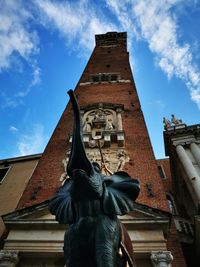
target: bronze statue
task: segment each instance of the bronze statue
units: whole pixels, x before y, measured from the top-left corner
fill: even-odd
[[[110,176],[101,174],[99,165],[96,163],[91,163],[87,158],[82,138],[82,132],[80,112],[74,93],[70,89],[69,94],[74,112],[74,122],[72,146],[67,167],[67,172],[70,177],[59,190],[55,196],[49,201],[49,208],[52,214],[56,215],[56,220],[60,223],[69,224],[69,229],[66,231],[64,239],[64,249],[65,263],[67,267],[125,267],[128,260],[130,266],[134,266],[132,251],[132,247],[129,237],[117,217],[117,215],[123,215],[133,210],[133,202],[138,196],[140,189],[138,180],[132,178],[125,172],[121,171],[117,172]],[[129,244],[126,248],[124,243]],[[122,253],[119,254],[120,247]]]

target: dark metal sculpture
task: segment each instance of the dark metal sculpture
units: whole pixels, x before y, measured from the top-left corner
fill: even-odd
[[[101,174],[100,169],[97,163],[91,163],[87,158],[82,138],[82,131],[80,113],[79,108],[74,94],[72,90],[68,91],[74,112],[74,124],[72,146],[67,168],[67,172],[70,177],[49,202],[49,208],[52,214],[56,215],[56,220],[60,223],[69,224],[69,229],[66,231],[64,239],[64,254],[67,267],[124,267],[128,260],[129,266],[133,266],[133,259],[131,242],[124,228],[118,220],[117,215],[123,215],[133,210],[133,202],[138,196],[140,189],[138,180],[132,178],[125,172],[117,172],[110,176]],[[119,248],[123,252],[119,255]],[[127,247],[124,243],[127,243]]]

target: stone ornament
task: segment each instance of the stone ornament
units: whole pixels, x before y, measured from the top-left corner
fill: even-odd
[[[126,162],[128,162],[130,160],[128,156],[126,154],[125,150],[120,150],[117,155],[118,157],[118,163],[116,171],[120,171],[124,169],[123,168]]]
[[[170,251],[156,251],[151,253],[151,260],[153,264],[154,267],[170,267],[172,266],[171,263],[173,261],[173,257]]]
[[[173,113],[171,116],[171,122],[175,125],[177,125],[182,124],[182,120],[181,119],[177,119]]]
[[[83,124],[83,132],[90,133],[92,128],[91,122],[90,122],[88,117],[87,116]]]
[[[112,144],[117,143],[119,148],[124,146],[125,137],[122,125],[122,116],[121,118],[122,107],[118,107],[122,104],[115,105],[113,104],[107,104],[99,103],[98,105],[94,104],[93,108],[89,107],[85,107],[85,108],[81,110],[82,119],[83,133],[83,140],[86,147],[98,147],[97,143],[93,141],[101,138],[101,143],[102,147],[110,147]],[[70,142],[72,142],[72,138],[70,138]]]
[[[13,267],[17,266],[18,260],[19,262],[18,254],[19,252],[18,251],[6,250],[0,250],[0,267]]]
[[[167,129],[171,127],[171,121],[169,120],[165,117],[163,117],[164,128]]]
[[[88,133],[93,131],[93,133],[95,129],[98,130],[104,131],[105,130],[111,130],[115,128],[114,120],[114,113],[112,110],[104,109],[100,107],[98,109],[88,112],[85,113],[83,117],[83,133]]]
[[[164,129],[166,130],[174,126],[183,125],[185,125],[182,121],[181,119],[177,119],[174,114],[171,114],[171,120],[170,120],[165,117],[163,117],[163,119]]]
[[[129,156],[127,156],[126,151],[123,149],[119,149],[114,148],[110,149],[102,149],[102,150],[103,161],[107,169],[109,169],[112,173],[123,170],[125,164],[129,162],[130,160]],[[94,145],[90,145],[89,148],[86,148],[86,153],[88,158],[92,163],[97,162],[101,167],[102,161],[101,155],[96,141],[97,140],[93,140],[90,142]],[[61,176],[60,179],[61,184],[63,184],[65,180],[69,178],[66,171],[67,166],[69,159],[70,149],[66,154],[66,158],[62,159],[63,169],[64,171]],[[103,147],[103,142],[104,141],[100,140],[100,144],[101,148]],[[102,173],[106,174],[104,170],[102,170]]]

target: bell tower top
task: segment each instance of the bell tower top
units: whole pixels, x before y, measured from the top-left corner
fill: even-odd
[[[127,46],[127,33],[125,32],[108,32],[105,34],[101,34],[95,35],[96,46],[110,46],[119,44],[123,44],[123,45]]]

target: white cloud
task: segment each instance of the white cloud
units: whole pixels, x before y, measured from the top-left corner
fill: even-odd
[[[9,131],[14,132],[18,132],[20,130],[14,126],[11,125],[9,128]]]
[[[39,67],[35,66],[34,66],[33,77],[31,84],[31,86],[34,86],[40,83],[41,81],[41,69]]]
[[[37,33],[33,30],[31,30],[29,22],[33,20],[33,17],[31,13],[21,0],[17,1],[13,0],[0,1],[0,69],[0,73],[6,70],[10,70],[11,69],[18,72],[23,72],[23,68],[22,66],[24,60],[29,65],[33,74],[33,78],[24,90],[22,90],[14,95],[12,95],[4,89],[1,94],[1,96],[3,99],[3,107],[11,107],[13,108],[23,103],[22,99],[28,94],[33,86],[37,85],[40,81],[40,70],[35,59],[35,55],[38,54],[39,50],[38,46],[39,40]],[[18,88],[14,89],[18,91]]]
[[[133,32],[136,37],[140,34],[141,38],[148,42],[149,48],[155,55],[155,60],[157,64],[166,74],[170,78],[176,76],[184,81],[190,92],[192,100],[197,104],[200,110],[200,72],[197,68],[194,63],[191,46],[187,43],[180,46],[179,37],[179,30],[176,15],[173,8],[179,6],[180,3],[183,7],[184,0],[171,0],[159,1],[151,0],[141,1],[137,0],[133,1],[129,0],[124,1],[114,0],[107,0],[108,7],[115,13],[124,29],[129,28],[129,35],[133,37]],[[126,13],[126,17],[122,15]],[[138,31],[136,35],[136,30]]]
[[[21,90],[10,96],[9,93],[10,92],[2,91],[0,94],[1,99],[2,97],[2,103],[1,107],[2,109],[7,108],[15,108],[20,105],[24,104],[24,99],[29,93],[34,86],[39,84],[41,81],[41,71],[39,67],[38,66],[34,66],[33,68],[32,79],[25,89],[23,90]]]
[[[26,133],[21,136],[19,141],[17,144],[17,146],[19,153],[20,156],[33,154],[43,152],[44,147],[46,143],[46,138],[44,134],[44,129],[42,125],[40,124],[38,124],[33,126],[32,130],[28,130],[30,131]]]
[[[32,31],[27,27],[27,23],[33,16],[23,6],[21,1],[9,0],[1,1],[0,16],[1,16],[0,23],[0,71],[11,67],[13,56],[19,56],[29,62],[31,56],[36,54],[38,51],[38,38],[36,32]]]
[[[19,99],[14,96],[9,96],[4,92],[0,92],[0,96],[2,99],[1,103],[1,107],[2,109],[7,108],[15,108],[19,105],[23,104],[23,101],[20,97]]]
[[[139,38],[138,32],[137,30],[137,26],[134,22],[132,15],[130,16],[131,9],[132,5],[131,6],[131,1],[125,0],[124,1],[118,0],[106,0],[107,5],[112,11],[116,16],[118,20],[120,23],[120,28],[125,31],[128,31],[129,33],[129,37],[128,41],[130,46],[131,40],[133,38]]]
[[[14,99],[16,103],[20,104],[19,100],[23,101],[21,100],[28,95],[32,88],[33,87],[36,85],[38,85],[41,81],[41,70],[38,66],[34,66],[33,69],[32,79],[30,83],[27,87],[27,88],[18,92],[14,95],[12,99],[13,99],[14,102]]]
[[[116,27],[111,23],[102,15],[97,14],[95,10],[92,7],[91,3],[85,0],[77,2],[78,1],[72,2],[67,1],[63,2],[54,2],[47,0],[36,0],[35,2],[38,8],[41,13],[41,21],[45,27],[52,28],[52,27],[60,32],[60,33],[66,40],[68,44],[74,43],[76,49],[81,47],[82,52],[87,52],[91,50],[94,45],[94,34],[104,33],[108,31],[112,31]]]

